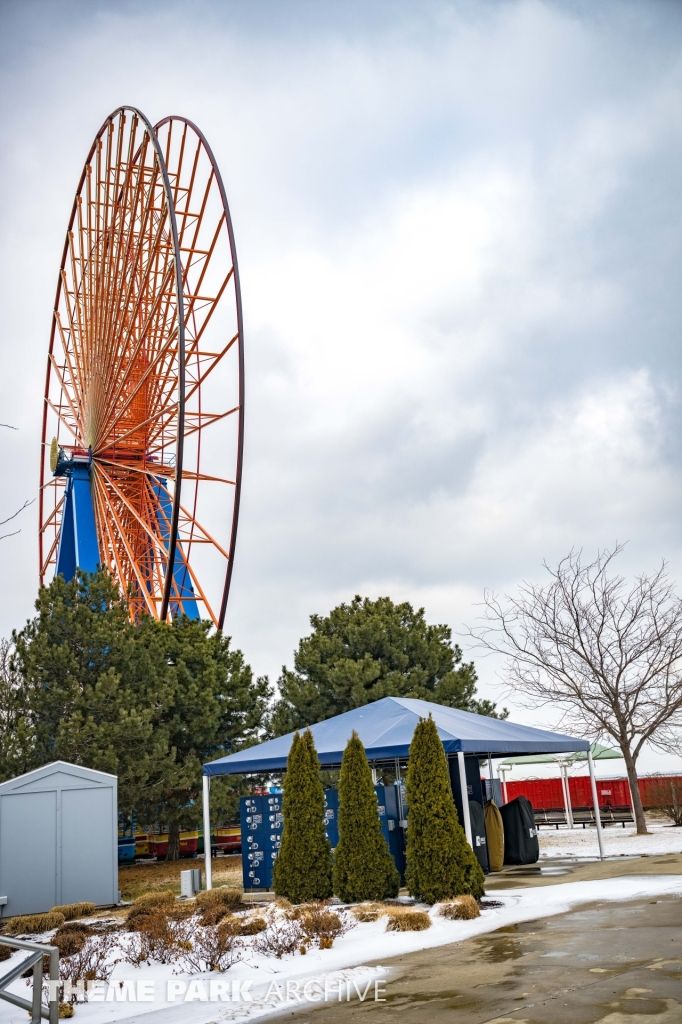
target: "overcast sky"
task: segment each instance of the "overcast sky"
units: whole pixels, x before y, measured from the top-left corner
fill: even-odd
[[[242,277],[247,357],[247,432],[242,514],[227,629],[257,672],[275,676],[308,628],[308,618],[358,594],[408,599],[457,632],[474,622],[484,586],[511,593],[521,579],[541,580],[543,559],[553,563],[575,545],[590,555],[618,540],[630,542],[619,563],[626,573],[652,570],[664,557],[682,583],[681,330],[682,5],[676,2],[495,2],[230,0],[174,3],[0,0],[0,202],[1,416],[19,431],[0,430],[3,477],[0,518],[36,495],[42,397],[51,311],[64,234],[83,159],[105,115],[124,102],[138,106],[154,121],[171,112],[188,116],[204,130],[219,160],[232,210]],[[36,505],[20,516],[21,534],[0,542],[0,632],[6,634],[31,614],[37,586]],[[481,662],[482,692],[497,699],[494,666]],[[551,724],[549,715],[516,711],[514,717]]]

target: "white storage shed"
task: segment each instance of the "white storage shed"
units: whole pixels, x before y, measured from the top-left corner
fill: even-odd
[[[53,906],[85,901],[93,902],[97,905],[110,905],[118,902],[118,827],[117,776],[58,761],[0,784],[0,916],[5,917],[49,911]]]

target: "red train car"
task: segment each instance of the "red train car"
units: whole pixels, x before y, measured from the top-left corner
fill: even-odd
[[[508,781],[506,787],[508,800],[524,795],[536,809],[555,809],[564,807],[564,798],[560,778],[549,778],[512,781]],[[638,779],[643,806],[651,809],[661,806],[672,784],[678,795],[678,800],[682,799],[682,776],[645,776]],[[627,778],[597,779],[597,793],[600,807],[620,807],[631,806],[630,788]],[[574,807],[593,807],[593,802],[589,775],[569,777],[571,804]]]

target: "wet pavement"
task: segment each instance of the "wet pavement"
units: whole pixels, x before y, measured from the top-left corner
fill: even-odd
[[[562,915],[507,927],[470,940],[409,954],[389,960],[375,961],[391,969],[386,986],[386,1002],[333,1003],[299,1011],[295,1016],[309,1018],[308,1024],[557,1024],[682,1024],[682,897],[667,896],[654,899],[589,904]],[[626,874],[624,864],[616,874]],[[562,876],[555,881],[574,880]]]
[[[486,891],[490,893],[508,888],[520,888],[558,883],[594,880],[630,875],[652,875],[671,874],[682,875],[682,854],[664,854],[657,856],[620,856],[608,857],[601,861],[597,858],[548,858],[532,865],[505,867],[503,871],[486,876]]]

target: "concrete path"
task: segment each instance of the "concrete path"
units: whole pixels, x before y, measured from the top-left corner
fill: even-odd
[[[307,1024],[682,1024],[682,898],[667,897],[651,900],[587,905],[564,915],[505,928],[471,940],[376,962],[392,969],[386,984],[386,1002],[330,1003],[303,1009],[293,1016],[306,1018]],[[487,886],[490,899],[497,889],[525,884],[536,885],[629,874],[682,873],[682,856],[572,865],[568,875],[523,874],[522,869],[508,869]]]

